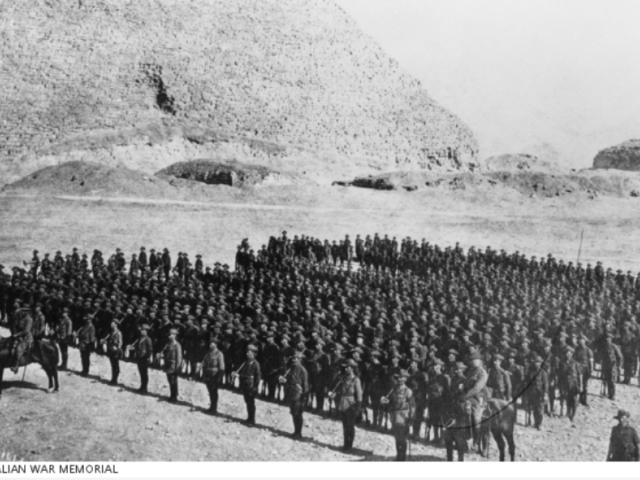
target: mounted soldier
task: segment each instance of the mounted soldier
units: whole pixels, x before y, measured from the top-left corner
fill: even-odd
[[[471,429],[473,433],[474,444],[479,444],[479,429],[482,419],[482,414],[486,404],[486,388],[488,375],[483,366],[481,356],[478,352],[474,352],[469,358],[469,365],[462,391],[462,399],[465,405],[470,409],[471,423]]]
[[[13,359],[14,359],[13,365],[10,369],[15,373],[17,373],[20,363],[24,356],[28,355],[33,345],[33,337],[32,333],[33,323],[33,319],[28,307],[21,307],[15,318],[12,328]]]

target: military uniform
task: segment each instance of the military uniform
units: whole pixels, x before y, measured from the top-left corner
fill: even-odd
[[[261,371],[259,363],[254,359],[250,360],[247,360],[239,372],[240,384],[240,388],[242,392],[248,413],[247,424],[251,425],[255,425],[255,414],[256,412],[255,399],[258,394],[258,390],[261,378]]]
[[[28,309],[22,308],[16,317],[12,332],[12,338],[14,342],[14,372],[17,371],[19,363],[25,355],[27,355],[33,344],[33,334],[32,336],[33,319]]]
[[[504,370],[500,367],[494,367],[489,370],[487,382],[487,387],[491,389],[490,394],[491,398],[495,398],[504,400],[511,401],[512,397],[512,387],[509,373]]]
[[[139,390],[142,393],[146,393],[148,386],[148,369],[153,359],[153,343],[150,337],[145,333],[141,333],[141,336],[136,345],[135,355],[138,369],[140,375],[141,383]],[[147,325],[142,325],[143,332],[147,332],[149,328]]]
[[[336,407],[340,415],[343,426],[343,432],[344,440],[343,449],[346,451],[352,450],[355,437],[355,426],[356,420],[359,416],[362,405],[362,390],[360,380],[351,371],[350,375],[346,373],[341,376],[339,385],[336,391]],[[356,369],[357,364],[352,360],[347,363]]]
[[[628,425],[628,421],[623,424],[622,422],[618,425],[612,428],[610,439],[609,449],[607,457],[607,461],[640,461],[640,440],[635,429]],[[629,418],[629,414],[623,410],[620,410],[615,418],[620,420],[623,416]]]
[[[588,383],[592,375],[593,351],[587,346],[578,345],[575,350],[574,357],[581,367],[582,383],[581,381],[582,389],[580,393],[580,402],[587,407],[588,404],[588,399],[587,395],[588,389]]]
[[[78,347],[80,351],[82,367],[82,375],[87,376],[90,370],[90,359],[91,353],[95,347],[96,337],[95,332],[95,328],[90,318],[87,318],[86,324],[77,331]]]
[[[419,438],[422,425],[427,406],[428,374],[418,368],[417,370],[408,372],[410,376],[407,385],[413,392],[415,407],[415,414],[413,418],[413,438]]]
[[[280,348],[270,339],[274,338],[271,332],[268,336],[270,338],[262,350],[260,358],[261,359],[260,364],[264,371],[264,385],[266,388],[266,397],[271,400],[275,399],[278,382],[279,373],[283,373],[280,367]]]
[[[170,394],[169,401],[173,402],[177,402],[179,389],[178,382],[178,377],[183,359],[182,350],[181,346],[174,337],[173,341],[170,341],[165,347],[162,353],[164,360],[164,369],[170,389]],[[177,335],[177,331],[173,329],[174,335]]]
[[[415,400],[412,390],[403,384],[398,384],[388,397],[388,410],[392,425],[392,430],[395,440],[398,461],[405,461],[406,459],[409,433],[415,410]],[[401,371],[398,376],[407,378],[409,374],[405,371]]]
[[[541,368],[542,360],[536,355],[533,360],[531,369],[529,372],[529,386],[526,391],[528,407],[532,410],[534,418],[534,427],[540,429],[542,423],[546,401],[548,397],[549,384],[547,371]]]
[[[481,365],[474,368],[470,368],[467,372],[463,388],[463,399],[471,404],[472,423],[471,427],[477,439],[480,425],[482,421],[482,415],[486,402],[486,388],[488,377],[487,373]],[[475,359],[474,354],[469,359]]]
[[[73,341],[73,332],[71,319],[69,318],[67,314],[64,313],[56,329],[56,339],[60,349],[62,362],[59,370],[66,370],[68,361],[68,347]]]
[[[225,371],[225,365],[223,353],[216,347],[209,349],[202,362],[202,370],[204,379],[210,398],[210,405],[209,412],[217,415],[218,397],[218,389],[220,385],[222,377]]]
[[[307,370],[301,365],[297,363],[290,368],[286,376],[281,378],[285,385],[285,400],[289,406],[294,425],[294,431],[293,438],[302,438],[302,430],[304,422],[303,417],[304,408],[306,401],[306,397],[309,391],[309,380]],[[298,359],[302,358],[302,354],[295,354]]]
[[[558,375],[558,384],[561,397],[566,401],[567,407],[567,415],[572,421],[576,412],[577,406],[577,398],[581,390],[581,366],[571,357],[570,357],[559,363],[557,377]],[[566,354],[573,354],[573,350],[569,347]]]
[[[602,374],[603,382],[605,383],[609,399],[614,400],[616,391],[616,383],[621,365],[621,359],[615,345],[608,339],[604,344],[601,351],[602,365]]]
[[[110,384],[115,385],[117,384],[120,371],[119,362],[120,359],[123,355],[122,349],[123,343],[122,334],[116,327],[106,340],[107,348],[107,353],[111,366],[112,376]]]
[[[440,435],[440,430],[443,425],[443,420],[442,416],[450,394],[451,382],[451,378],[441,373],[433,373],[430,379],[427,396],[428,415],[427,424],[428,428],[433,428],[434,440],[438,440]]]

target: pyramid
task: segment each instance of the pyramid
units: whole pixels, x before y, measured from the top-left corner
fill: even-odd
[[[174,162],[219,155],[266,164],[303,156],[330,160],[335,169],[352,162],[384,169],[467,170],[475,166],[479,147],[471,131],[461,120],[431,99],[421,83],[407,74],[331,0],[13,0],[0,3],[0,111],[0,180],[12,180],[33,170],[69,160],[88,160],[128,166],[152,173]]]

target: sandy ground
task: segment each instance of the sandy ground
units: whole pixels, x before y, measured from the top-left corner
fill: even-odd
[[[30,365],[23,383],[23,369],[16,375],[5,371],[5,390],[0,399],[3,414],[0,418],[0,449],[28,461],[389,461],[395,457],[393,437],[358,427],[354,451],[349,454],[341,453],[342,434],[340,421],[305,413],[304,440],[291,440],[292,424],[287,407],[261,401],[257,403],[257,426],[249,429],[240,422],[246,418],[242,395],[221,389],[219,411],[223,414],[215,418],[203,412],[208,406],[208,397],[204,384],[180,379],[180,404],[164,402],[169,390],[164,375],[158,371],[151,371],[149,395],[141,396],[134,391],[139,386],[136,365],[123,363],[120,387],[109,386],[110,368],[107,358],[93,356],[91,377],[79,377],[80,362],[77,350],[70,353],[70,371],[61,373],[61,391],[53,394],[45,393],[46,377],[38,365]],[[602,461],[606,455],[610,430],[616,422],[612,418],[620,407],[629,409],[635,421],[640,418],[640,390],[636,385],[619,387],[618,401],[614,402],[599,397],[600,382],[595,380],[591,384],[590,409],[580,407],[573,424],[566,418],[545,418],[542,431],[520,425],[516,427],[517,461]],[[418,461],[444,461],[445,449],[420,442],[412,442],[412,459]],[[492,443],[489,460],[496,461],[498,453],[496,445]],[[467,455],[467,461],[485,461],[478,454]]]
[[[0,196],[0,263],[11,266],[30,258],[32,248],[41,252],[70,251],[74,246],[90,254],[95,247],[107,253],[118,247],[132,254],[141,246],[170,249],[175,257],[178,251],[203,254],[206,265],[220,260],[232,264],[237,243],[247,236],[255,248],[286,228],[290,235],[305,234],[331,239],[375,233],[423,238],[441,245],[486,246],[540,256],[550,253],[567,261],[577,261],[581,230],[585,232],[580,261],[593,263],[601,259],[606,267],[640,270],[640,205],[634,201],[608,198],[535,200],[502,191],[493,196],[453,192],[382,192],[348,188],[286,187],[225,195],[225,190],[220,188],[216,202],[147,201],[139,199],[119,199]],[[258,402],[258,428],[252,429],[238,423],[246,417],[241,395],[222,391],[220,410],[224,415],[215,419],[202,413],[208,401],[204,385],[181,380],[182,404],[172,405],[161,400],[169,391],[162,373],[152,373],[149,396],[140,396],[131,390],[137,387],[137,372],[133,364],[123,367],[123,388],[108,387],[109,361],[99,358],[92,372],[98,376],[87,380],[74,373],[61,373],[61,392],[47,396],[42,389],[47,381],[38,366],[30,366],[23,384],[21,370],[18,376],[5,372],[7,388],[0,401],[0,450],[30,460],[391,460],[395,456],[392,437],[359,429],[354,453],[345,456],[338,448],[342,443],[340,422],[306,414],[305,441],[295,441],[287,437],[293,427],[286,407]],[[640,391],[636,385],[620,388],[617,403],[599,397],[599,382],[592,382],[591,409],[579,408],[574,426],[565,418],[545,419],[543,431],[517,426],[518,460],[604,460],[609,434],[618,408],[630,409],[634,421],[640,418]],[[443,449],[414,443],[412,450],[414,460],[443,460]],[[76,372],[80,366],[76,352],[72,352],[71,366]],[[497,459],[497,448],[492,446],[492,460]]]

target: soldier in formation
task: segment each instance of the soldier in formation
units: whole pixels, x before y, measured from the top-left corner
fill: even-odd
[[[120,359],[123,355],[122,346],[123,348],[123,343],[122,334],[118,328],[119,322],[114,318],[111,323],[112,328],[110,334],[101,342],[106,344],[107,354],[110,362],[112,375],[109,383],[112,385],[117,385],[120,372],[120,364],[119,366]]]
[[[209,349],[202,362],[202,372],[205,384],[209,394],[210,402],[209,413],[213,415],[218,415],[218,392],[225,369],[224,355],[218,348],[216,339],[212,338],[209,345]]]
[[[178,329],[171,329],[169,332],[169,341],[161,353],[161,357],[164,361],[164,369],[170,389],[169,402],[176,403],[179,399],[179,393],[178,374],[183,361],[183,354],[181,344],[177,341]]]
[[[391,418],[392,430],[395,439],[397,456],[396,461],[406,461],[407,455],[408,439],[411,426],[414,420],[415,404],[415,399],[412,390],[406,386],[406,382],[409,377],[409,373],[405,370],[401,370],[400,372],[394,375],[395,386],[390,394],[382,399],[382,403],[386,405]]]
[[[255,425],[256,405],[255,401],[258,394],[261,378],[261,368],[255,357],[258,350],[254,345],[248,345],[246,352],[246,360],[241,366],[238,371],[234,372],[234,376],[239,377],[240,388],[242,392],[247,410],[247,418],[245,423],[250,426]]]
[[[284,375],[279,378],[280,383],[285,385],[285,399],[289,407],[293,419],[294,429],[293,438],[302,438],[302,431],[304,422],[303,415],[307,396],[309,392],[309,383],[307,370],[302,366],[301,362],[304,356],[301,352],[296,352],[291,358],[291,366]]]
[[[357,367],[357,363],[353,360],[347,360],[342,366],[342,372],[335,387],[329,396],[336,399],[336,408],[339,413],[343,428],[343,450],[347,452],[352,450],[356,432],[355,430],[356,422],[360,415],[363,401],[361,383],[359,378],[355,375],[354,371]]]
[[[434,440],[440,436],[442,413],[450,403],[452,389],[460,390],[474,406],[474,418],[483,407],[489,388],[495,397],[511,398],[540,429],[544,413],[554,416],[565,403],[569,417],[574,419],[576,394],[584,405],[588,404],[588,381],[598,376],[603,383],[602,393],[613,399],[617,382],[631,382],[637,373],[640,303],[640,279],[624,273],[559,261],[550,255],[542,259],[488,248],[443,247],[409,238],[399,240],[379,234],[331,242],[303,235],[291,237],[284,233],[253,253],[247,238],[240,244],[237,270],[219,263],[205,268],[201,255],[192,268],[187,254],[180,252],[176,266],[167,248],[143,249],[128,265],[121,250],[109,255],[95,250],[90,260],[75,248],[68,256],[57,251],[52,261],[47,253],[36,269],[33,260],[28,271],[15,266],[11,275],[0,274],[0,311],[13,332],[24,331],[22,304],[32,318],[31,337],[54,331],[66,366],[66,348],[75,338],[80,349],[84,374],[88,374],[96,340],[110,334],[113,320],[118,321],[124,350],[135,352],[144,391],[148,367],[160,367],[162,351],[173,398],[177,399],[178,376],[188,375],[204,381],[209,378],[201,362],[215,341],[225,360],[217,385],[235,389],[232,373],[241,373],[240,387],[255,422],[255,397],[263,387],[266,400],[282,401],[279,377],[286,373],[292,357],[302,354],[300,364],[307,372],[309,386],[302,408],[337,409],[345,424],[345,446],[353,444],[354,421],[372,419],[375,428],[384,428],[391,414],[379,401],[395,386],[394,375],[408,369],[407,385],[414,395],[413,435],[420,439],[423,417],[426,421],[425,439]],[[346,361],[358,383],[360,392],[343,392],[341,367]],[[247,372],[244,363],[259,364],[264,377]],[[100,344],[97,353],[111,356],[109,344]],[[248,349],[255,358],[248,362]]]
[[[149,379],[148,370],[153,360],[153,343],[148,334],[150,327],[146,324],[142,324],[140,328],[140,337],[135,345],[135,356],[141,383],[138,391],[144,394],[148,392],[148,385]]]

